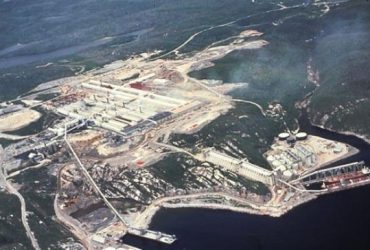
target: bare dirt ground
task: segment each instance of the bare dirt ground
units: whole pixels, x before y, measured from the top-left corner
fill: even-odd
[[[27,126],[28,125],[33,122],[37,121],[41,116],[42,115],[38,112],[30,109],[27,109],[23,110],[8,114],[0,117],[0,132],[4,132],[17,130]]]
[[[101,137],[101,134],[97,131],[92,130],[88,130],[81,133],[78,133],[70,135],[70,141],[74,143],[77,143],[86,141],[90,142],[95,140]]]

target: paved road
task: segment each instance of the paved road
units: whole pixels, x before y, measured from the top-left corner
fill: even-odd
[[[154,231],[148,230],[143,234],[137,234],[135,233],[137,229],[130,227],[129,223],[124,219],[121,215],[108,200],[104,194],[94,180],[82,163],[71,145],[68,140],[67,136],[67,132],[65,132],[64,140],[81,168],[84,174],[88,179],[97,193],[98,193],[105,203],[118,218],[123,224],[125,228],[129,233],[137,235],[143,237],[147,238],[149,237],[145,234],[151,233],[152,234],[159,235],[159,238],[156,240],[167,243],[166,241],[161,241],[162,237],[167,238],[169,238],[175,240],[173,236],[162,233],[161,233]]]
[[[262,115],[266,117],[266,114],[262,106],[259,104],[255,102],[246,100],[238,99],[231,99],[235,102],[238,102],[250,104],[255,106],[260,110]]]
[[[72,218],[72,217],[67,215],[59,208],[58,203],[59,195],[58,192],[55,196],[54,203],[54,210],[56,215],[58,219],[59,220],[68,227],[73,234],[77,237],[86,248],[86,249],[90,249],[91,244],[88,233],[81,229],[80,224],[80,222],[76,219]]]
[[[3,166],[2,164],[3,156],[3,149],[1,145],[0,146],[0,183],[5,186],[9,193],[17,196],[21,204],[21,217],[22,223],[26,231],[26,233],[28,237],[31,241],[33,248],[37,250],[41,249],[36,238],[31,230],[31,229],[28,223],[27,216],[26,204],[24,199],[22,195],[12,186],[10,182],[6,180],[6,171]]]
[[[73,148],[69,142],[67,138],[67,132],[65,132],[65,134],[64,139],[68,147],[81,168],[84,174],[88,179],[97,193],[98,193],[103,200],[104,202],[118,218],[127,228],[128,224],[128,223],[114,207],[107,199],[104,194],[100,189],[94,180],[89,173],[80,160]]]
[[[176,152],[183,153],[184,153],[196,159],[197,159],[197,157],[189,152],[185,150],[172,145],[158,142],[153,142],[152,145],[156,145],[160,147],[164,147]]]

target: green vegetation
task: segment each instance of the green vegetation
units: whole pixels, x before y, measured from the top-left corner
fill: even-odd
[[[186,190],[204,188],[212,188],[220,185],[218,179],[215,178],[215,173],[218,172],[224,177],[234,183],[233,188],[236,191],[240,191],[243,186],[247,191],[262,195],[270,193],[267,187],[261,183],[244,178],[227,171],[221,170],[220,167],[214,166],[203,165],[199,162],[195,162],[188,157],[183,155],[170,155],[165,159],[155,164],[149,168],[149,171],[154,174],[155,177],[161,179],[177,188]],[[208,173],[204,175],[195,173],[190,170],[197,165],[203,171]]]
[[[186,166],[182,163],[184,159],[181,155],[171,155],[163,160],[155,164],[149,168],[151,172],[155,174],[159,178],[172,185],[177,188],[185,188],[186,184],[194,183],[195,180],[189,176],[188,169],[191,166]]]
[[[126,58],[133,54],[137,54],[155,49],[168,50],[176,47],[194,33],[208,27],[240,18],[246,15],[267,10],[276,7],[269,3],[253,4],[239,0],[233,0],[226,2],[222,0],[190,1],[157,0],[95,1],[78,2],[69,0],[61,2],[41,0],[29,1],[6,1],[0,5],[0,34],[7,34],[0,41],[0,100],[6,100],[14,98],[43,82],[75,74],[80,68],[74,70],[74,66],[78,65],[88,70],[119,59]],[[196,41],[191,48],[206,46],[210,42],[223,37],[222,33],[216,36],[210,36],[203,41]],[[54,64],[42,68],[36,67],[50,62]]]
[[[315,92],[311,100],[310,109],[310,116],[315,123],[319,124],[332,129],[342,131],[349,131],[364,135],[370,138],[370,111],[369,107],[370,103],[370,71],[368,70],[370,65],[370,4],[364,1],[352,1],[333,9],[328,15],[323,17],[323,32],[317,40],[314,52],[314,61],[320,73],[320,86]]]
[[[225,115],[220,117],[205,127],[200,131],[191,135],[173,135],[170,140],[181,147],[190,148],[195,146],[198,147],[214,147],[220,151],[225,151],[230,154],[240,158],[244,158],[246,157],[253,163],[269,168],[269,167],[262,154],[268,150],[275,135],[276,135],[285,128],[280,120],[276,121],[272,119],[264,117],[257,108],[251,105],[239,103],[235,108]],[[232,149],[235,147],[242,152],[241,153]],[[242,116],[247,115],[247,117]]]
[[[46,101],[56,97],[60,95],[59,93],[49,93],[45,94],[40,94],[36,96],[35,100]]]
[[[266,109],[271,104],[280,103],[286,113],[278,118],[264,118],[255,111],[244,104],[238,104],[235,109],[212,123],[197,134],[188,136],[177,135],[173,137],[173,141],[190,148],[192,145],[211,146],[232,154],[236,153],[225,148],[231,143],[244,152],[240,157],[248,157],[251,162],[268,167],[261,154],[265,152],[271,144],[274,136],[281,131],[286,129],[284,122],[291,129],[297,129],[296,119],[300,113],[296,106],[304,97],[315,89],[315,85],[308,81],[307,66],[311,65],[314,71],[319,70],[320,80],[320,86],[314,93],[309,107],[310,115],[314,122],[322,124],[322,118],[329,114],[329,119],[324,123],[327,127],[337,130],[347,130],[369,135],[370,112],[368,108],[369,104],[370,89],[369,60],[370,43],[369,38],[370,23],[369,4],[362,1],[351,1],[343,5],[331,6],[329,13],[323,14],[324,6],[317,6],[299,7],[243,19],[235,24],[243,27],[254,26],[258,31],[265,32],[261,38],[266,40],[270,43],[262,49],[254,50],[237,51],[215,62],[215,66],[200,71],[192,72],[191,76],[201,79],[212,79],[221,80],[225,83],[233,82],[246,84],[232,93],[233,97],[257,102]],[[246,114],[246,118],[239,118]]]
[[[12,195],[1,193],[0,196],[0,201],[2,205],[0,213],[0,249],[30,249],[31,245],[26,235],[22,224],[20,218],[20,204],[17,197]]]
[[[20,192],[26,200],[27,211],[29,211],[28,219],[31,228],[39,242],[42,249],[58,249],[57,243],[64,241],[73,236],[68,230],[56,221],[54,219],[55,214],[53,206],[54,199],[57,186],[55,176],[50,176],[50,169],[44,168],[39,169],[34,169],[23,172],[14,178],[15,182],[23,184]],[[20,211],[20,206],[18,203],[16,207],[12,210],[6,209],[0,211]],[[13,233],[13,237],[18,236],[22,236],[24,231],[22,226],[22,232]],[[2,202],[4,207],[9,202]],[[25,237],[28,246],[29,239]],[[13,224],[11,226],[5,228],[13,228]],[[20,218],[20,214],[15,217]],[[31,249],[30,246],[25,249]]]

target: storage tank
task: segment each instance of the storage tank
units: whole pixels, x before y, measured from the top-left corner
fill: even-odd
[[[278,168],[276,169],[282,172],[283,174],[286,170],[286,166],[285,166],[281,164],[280,164]]]
[[[285,140],[291,135],[289,133],[285,132],[281,133],[278,135],[279,140]]]
[[[296,163],[294,163],[293,165],[292,163],[292,168],[296,169],[300,166]]]
[[[276,160],[275,159],[272,163],[273,168],[275,169],[281,165],[280,161]]]
[[[287,170],[283,172],[283,177],[288,180],[292,178],[293,173],[291,171]]]
[[[267,161],[271,163],[275,160],[275,157],[271,155],[270,154],[267,158]]]
[[[308,136],[306,132],[300,132],[296,134],[297,141],[298,140],[303,140],[307,139],[307,135]]]

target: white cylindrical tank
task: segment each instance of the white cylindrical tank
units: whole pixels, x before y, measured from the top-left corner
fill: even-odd
[[[287,166],[281,165],[279,167],[282,172],[285,172],[287,168],[285,167]]]
[[[272,163],[272,166],[275,168],[279,167],[281,165],[280,161],[276,160],[275,159]]]
[[[275,157],[271,155],[270,155],[267,157],[267,161],[272,163],[275,159]]]
[[[292,177],[293,173],[291,171],[287,170],[283,172],[283,175],[285,179],[290,179]]]
[[[275,169],[283,173],[285,170],[286,172],[286,166],[282,164],[281,164]]]
[[[289,133],[285,132],[281,133],[278,135],[279,140],[280,139],[281,140],[285,140],[291,135]]]
[[[303,140],[307,139],[307,135],[308,136],[306,132],[300,132],[296,134],[297,141],[298,140]]]

